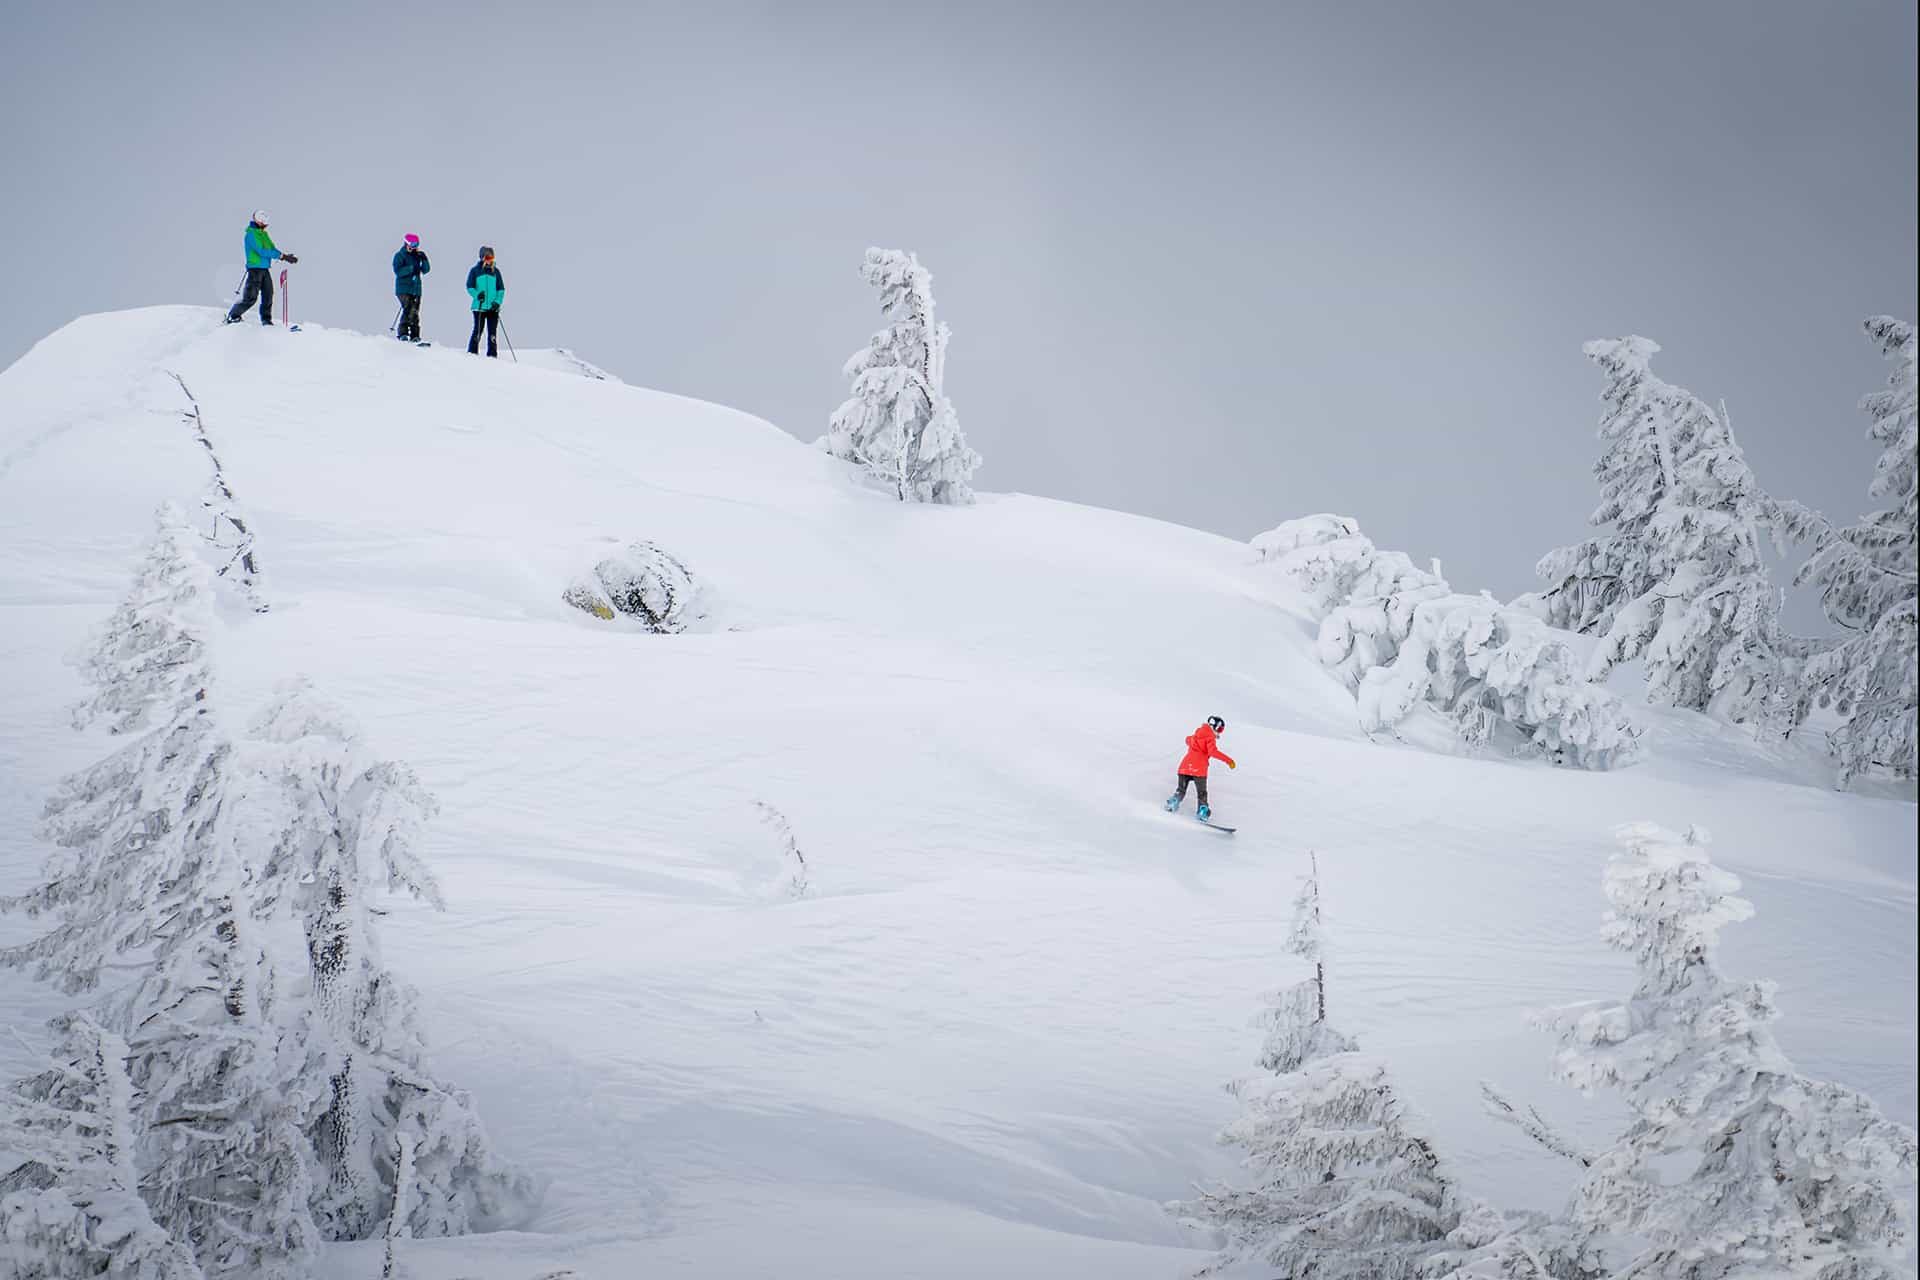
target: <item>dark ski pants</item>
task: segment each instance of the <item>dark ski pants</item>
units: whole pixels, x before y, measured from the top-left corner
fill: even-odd
[[[420,340],[419,315],[421,296],[417,294],[402,294],[397,296],[401,309],[397,332],[398,338],[416,341]]]
[[[487,334],[487,356],[497,358],[497,333],[499,318],[498,308],[473,312],[474,321],[468,349],[470,354],[477,354],[483,324]]]
[[[1181,774],[1178,778],[1176,799],[1183,803],[1190,783],[1196,788],[1199,806],[1205,807],[1209,806],[1207,778]]]
[[[258,298],[260,319],[265,324],[274,323],[272,314],[274,290],[270,268],[247,268],[244,292],[240,301],[233,306],[228,314],[229,321],[237,321]]]

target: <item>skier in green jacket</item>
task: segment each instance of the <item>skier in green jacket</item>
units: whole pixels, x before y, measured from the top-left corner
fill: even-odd
[[[482,245],[479,251],[479,260],[470,270],[467,281],[473,315],[473,327],[468,348],[469,354],[478,354],[478,346],[483,326],[487,333],[487,357],[497,358],[497,337],[500,309],[504,296],[503,278],[495,265],[495,257],[493,247]]]
[[[230,309],[225,323],[237,323],[258,297],[261,324],[273,325],[272,311],[274,292],[271,274],[271,264],[276,258],[291,264],[298,262],[297,256],[283,252],[276,247],[267,229],[269,216],[266,210],[255,210],[245,232],[246,276],[243,297]]]

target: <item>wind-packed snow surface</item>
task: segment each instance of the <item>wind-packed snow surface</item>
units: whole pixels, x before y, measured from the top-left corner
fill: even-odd
[[[1347,691],[1315,660],[1309,611],[1244,544],[1144,519],[1018,495],[984,495],[973,508],[902,504],[862,487],[849,468],[753,417],[597,377],[570,356],[516,366],[329,329],[222,328],[211,309],[160,308],[78,320],[0,375],[0,894],[23,889],[47,852],[31,831],[56,778],[105,753],[65,715],[83,690],[63,658],[113,609],[163,499],[199,514],[216,456],[255,552],[263,614],[230,593],[211,646],[228,699],[250,710],[296,672],[353,713],[380,754],[408,761],[442,804],[424,844],[451,910],[384,902],[386,961],[423,988],[436,1069],[472,1093],[500,1150],[549,1183],[540,1215],[520,1232],[401,1246],[415,1280],[524,1280],[566,1267],[582,1277],[1172,1277],[1209,1256],[1160,1206],[1234,1170],[1213,1136],[1236,1110],[1222,1083],[1254,1071],[1261,993],[1301,977],[1281,943],[1308,849],[1318,850],[1326,922],[1329,1016],[1390,1068],[1470,1191],[1513,1207],[1557,1207],[1573,1169],[1480,1112],[1482,1076],[1597,1137],[1622,1114],[1548,1082],[1549,1038],[1527,1027],[1529,1010],[1624,990],[1629,966],[1600,942],[1601,873],[1621,821],[1706,826],[1759,916],[1726,936],[1726,971],[1780,982],[1780,1042],[1803,1071],[1870,1091],[1892,1119],[1915,1122],[1916,813],[1908,795],[1833,793],[1828,763],[1689,713],[1641,708],[1643,762],[1603,774],[1459,753],[1437,718],[1369,742]],[[637,541],[663,548],[700,584],[703,618],[676,635],[595,617],[562,601],[567,584]],[[1215,771],[1213,801],[1231,839],[1160,812],[1187,734],[1209,713],[1224,716],[1237,772]],[[58,994],[12,973],[0,978],[0,1016],[40,1049]],[[376,1275],[378,1242],[331,1249],[326,1275]],[[28,1067],[27,1049],[9,1041],[0,1068]]]

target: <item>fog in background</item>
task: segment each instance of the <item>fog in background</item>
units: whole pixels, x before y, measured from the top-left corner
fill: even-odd
[[[562,345],[634,382],[745,408],[811,440],[847,391],[839,367],[880,322],[856,268],[869,243],[918,251],[954,332],[948,386],[970,440],[988,459],[976,483],[1141,512],[1239,537],[1319,509],[1353,515],[1379,544],[1442,560],[1457,589],[1528,590],[1539,553],[1580,536],[1592,505],[1600,377],[1578,351],[1583,339],[1640,331],[1664,344],[1659,373],[1728,408],[1763,484],[1845,518],[1864,510],[1874,455],[1854,402],[1887,374],[1859,320],[1916,311],[1915,5],[1884,0],[1827,3],[823,4],[62,4],[10,0],[0,7],[1,366],[79,313],[151,304],[226,301],[248,212],[265,205],[294,267],[295,317],[377,331],[393,317],[389,257],[410,230],[433,255],[423,314],[429,339],[465,342],[464,275],[481,241],[498,247],[508,333],[521,347]]]

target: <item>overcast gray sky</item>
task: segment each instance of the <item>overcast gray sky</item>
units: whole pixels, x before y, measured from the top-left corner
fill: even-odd
[[[948,389],[985,466],[978,483],[1153,514],[1241,538],[1309,510],[1354,514],[1380,544],[1442,559],[1457,588],[1524,591],[1539,552],[1580,535],[1591,506],[1599,378],[1578,352],[1583,339],[1639,331],[1662,342],[1661,374],[1728,406],[1764,484],[1843,516],[1863,510],[1873,457],[1854,401],[1886,376],[1858,326],[1869,313],[1916,314],[1916,16],[1912,0],[1783,3],[857,4],[119,4],[9,0],[0,11],[0,239],[7,251],[0,366],[78,313],[213,298],[214,279],[231,280],[248,211],[267,206],[280,244],[297,253],[296,315],[377,332],[393,315],[388,258],[409,230],[433,253],[423,323],[432,339],[465,339],[464,273],[482,240],[499,248],[509,333],[521,346],[564,345],[638,383],[743,407],[811,440],[846,391],[838,367],[879,322],[856,267],[868,243],[918,251],[953,330]]]

